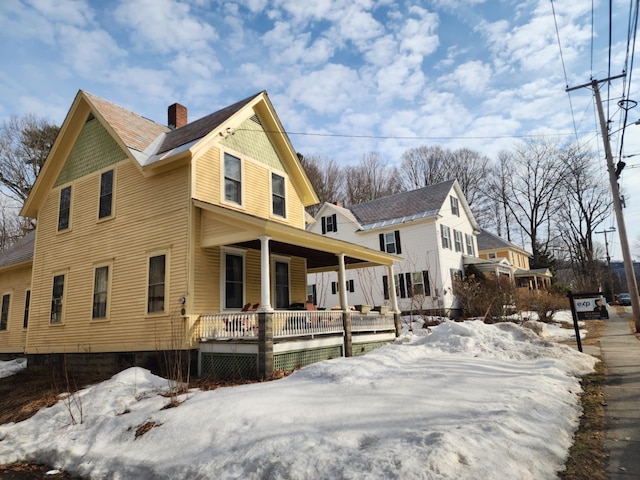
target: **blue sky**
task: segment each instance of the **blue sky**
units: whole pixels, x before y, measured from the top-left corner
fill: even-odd
[[[32,112],[61,124],[78,89],[83,89],[165,124],[167,106],[176,101],[188,107],[190,121],[262,90],[266,89],[296,149],[305,155],[324,154],[344,164],[355,164],[364,153],[377,152],[389,163],[397,163],[405,149],[422,145],[473,148],[492,158],[527,135],[551,135],[566,139],[575,138],[574,121],[580,138],[599,146],[592,93],[588,88],[571,93],[571,104],[564,88],[621,73],[624,66],[630,2],[614,0],[612,63],[608,68],[608,2],[595,0],[592,38],[592,0],[465,0],[400,1],[384,0],[247,0],[232,2],[209,0],[4,0],[0,1],[0,119]],[[627,223],[632,240],[640,234],[640,201],[631,189],[640,179],[640,169],[630,168],[623,173],[622,186],[627,189]],[[625,141],[625,154],[640,152],[640,138],[631,126]],[[612,82],[609,97],[616,100],[623,91],[623,81]],[[614,100],[609,109],[615,130],[620,118]],[[566,70],[566,80],[559,52],[556,22]],[[632,76],[630,98],[640,99]],[[640,110],[630,112],[631,122],[640,117]]]

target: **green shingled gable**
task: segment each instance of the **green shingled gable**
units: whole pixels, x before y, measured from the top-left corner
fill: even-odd
[[[126,158],[126,154],[100,123],[97,119],[92,119],[85,124],[76,141],[56,181],[55,187],[69,182],[111,165],[118,163]]]
[[[221,141],[223,145],[242,153],[251,158],[261,162],[277,170],[284,171],[284,167],[279,157],[262,126],[251,119],[247,119],[231,134]]]

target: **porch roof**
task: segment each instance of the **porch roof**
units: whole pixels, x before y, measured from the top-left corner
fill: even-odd
[[[307,259],[307,269],[309,273],[337,270],[339,265],[338,255],[344,254],[345,268],[363,268],[369,266],[390,265],[403,259],[391,254],[311,232],[275,221],[194,199],[194,205],[203,210],[201,237],[203,247],[232,246],[261,250],[260,236],[267,236],[271,239],[269,243],[271,253],[301,257]]]

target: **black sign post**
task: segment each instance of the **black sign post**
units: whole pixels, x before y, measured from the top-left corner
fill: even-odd
[[[581,353],[583,351],[581,341],[579,329],[577,312],[575,306],[574,297],[571,291],[568,291],[567,295],[569,299],[570,303],[575,333],[577,342],[578,349]]]

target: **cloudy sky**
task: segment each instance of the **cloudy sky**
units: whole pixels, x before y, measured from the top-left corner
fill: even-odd
[[[633,65],[626,61],[631,1],[613,0],[612,47],[609,52],[609,2],[601,0],[312,0],[244,0],[233,2],[211,0],[1,0],[0,9],[0,119],[32,112],[61,124],[77,90],[81,88],[164,124],[168,105],[177,101],[188,107],[190,121],[262,90],[267,91],[296,149],[305,155],[324,154],[344,164],[356,163],[364,153],[378,152],[384,160],[394,164],[406,149],[423,145],[440,145],[453,149],[467,146],[495,159],[497,152],[531,136],[545,135],[569,141],[576,138],[592,143],[600,156],[604,182],[607,178],[592,91],[586,87],[567,95],[565,88],[616,75]],[[621,126],[621,112],[616,103],[623,95],[640,100],[634,75],[628,82],[620,79],[602,87],[612,131]],[[640,196],[631,189],[640,179],[640,168],[628,168],[622,175],[622,185],[627,191],[626,218],[632,240],[640,234]],[[623,154],[640,153],[637,126],[627,129]],[[640,110],[629,112],[629,123],[640,118]],[[614,258],[618,239],[613,237]],[[615,137],[614,152],[619,153]]]

